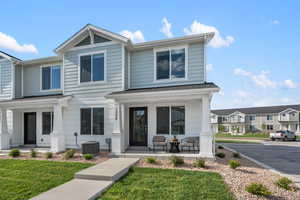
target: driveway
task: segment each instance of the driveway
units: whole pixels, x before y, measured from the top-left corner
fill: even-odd
[[[281,143],[273,142],[268,142],[263,144],[245,144],[223,143],[222,145],[228,147],[237,151],[272,168],[284,174],[287,174],[291,178],[299,185],[300,183],[300,142],[279,142]]]

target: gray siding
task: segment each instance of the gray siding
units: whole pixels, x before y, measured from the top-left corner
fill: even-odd
[[[122,44],[114,44],[109,46],[97,47],[72,51],[65,53],[64,58],[64,95],[77,94],[87,94],[104,95],[110,93],[114,91],[118,91],[122,90]],[[79,84],[79,54],[91,53],[99,51],[104,51],[102,50],[106,50],[106,82],[92,83]]]
[[[40,66],[42,65],[32,65],[30,66],[23,66],[23,96],[34,96],[45,95],[61,93],[61,91],[41,91],[41,79]],[[51,63],[49,64],[49,63],[46,65],[51,65]]]
[[[13,96],[13,86],[12,79],[13,67],[14,69],[13,64],[11,61],[4,59],[3,61],[3,58],[0,62],[0,88],[0,101],[3,100],[11,99]]]
[[[130,61],[131,65],[130,72],[130,88],[138,88],[159,86],[174,85],[186,84],[201,83],[204,81],[204,47],[203,43],[198,43],[196,44],[190,44],[188,47],[188,76],[186,80],[174,81],[158,82],[154,82],[154,53],[153,49],[140,51],[136,51],[131,53],[131,57]]]
[[[15,97],[17,98],[22,96],[22,66],[15,66]]]
[[[125,50],[125,70],[124,68],[125,72],[124,70],[125,74],[125,80],[124,78],[125,84],[124,82],[125,86],[125,89],[128,89],[129,87],[128,80],[129,82],[129,75],[128,64],[129,54],[128,50]]]

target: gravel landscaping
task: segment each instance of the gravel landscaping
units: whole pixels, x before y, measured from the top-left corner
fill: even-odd
[[[280,177],[279,175],[269,171],[269,170],[262,168],[256,164],[244,158],[234,158],[231,152],[227,150],[223,149],[219,149],[216,151],[225,153],[225,158],[217,158],[216,162],[207,160],[205,164],[207,168],[197,168],[193,167],[194,160],[185,159],[185,163],[181,166],[173,167],[168,159],[157,159],[155,164],[150,164],[142,159],[137,165],[140,167],[167,168],[172,168],[189,170],[206,171],[210,171],[219,173],[224,179],[225,183],[227,183],[231,191],[235,196],[236,199],[241,200],[271,199],[274,200],[293,200],[300,199],[300,190],[292,191],[288,191],[279,187],[274,184]],[[245,191],[245,187],[251,183],[261,183],[267,187],[271,191],[272,195],[267,197],[259,197],[251,194]],[[236,169],[231,169],[228,164],[229,160],[237,160],[240,162],[241,166]]]

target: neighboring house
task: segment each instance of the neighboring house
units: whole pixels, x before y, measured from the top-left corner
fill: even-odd
[[[170,138],[176,135],[179,139],[190,136],[200,136],[200,156],[213,157],[213,137],[210,125],[210,104],[213,93],[220,90],[215,84],[206,82],[205,44],[212,39],[214,33],[200,34],[169,39],[133,44],[129,39],[101,28],[88,24],[62,44],[55,49],[56,56],[24,61],[20,60],[2,52],[0,54],[0,107],[2,112],[0,142],[0,149],[7,149],[14,146],[27,145],[34,145],[42,147],[51,147],[52,152],[60,152],[68,148],[80,148],[80,144],[87,141],[100,141],[100,148],[108,148],[105,139],[112,138],[112,152],[116,154],[124,152],[131,146],[139,146],[152,147],[152,137],[159,134]]]
[[[243,134],[247,132],[270,132],[278,130],[289,130],[295,132],[296,134],[300,134],[300,119],[299,115],[300,111],[300,105],[284,105],[282,106],[256,107],[250,108],[225,109],[221,110],[211,110],[211,121],[213,129],[213,132],[226,132],[236,134]]]

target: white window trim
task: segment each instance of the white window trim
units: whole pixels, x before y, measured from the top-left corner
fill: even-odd
[[[60,63],[54,63],[56,64],[46,65],[41,65],[40,68],[40,92],[57,92],[62,90],[63,80],[63,76],[62,72],[63,72],[62,68],[62,64]],[[57,67],[58,65],[60,68],[60,88],[55,89],[51,89],[52,83],[52,69],[53,67]],[[42,77],[43,79],[42,74],[42,69],[47,67],[50,67],[50,89],[43,89],[42,84],[43,82]]]
[[[100,107],[94,106],[96,107],[80,107],[80,114],[79,112],[80,116],[80,135],[83,136],[105,136],[105,109],[104,107]],[[93,131],[93,109],[96,108],[103,108],[104,119],[103,126],[104,124],[103,130],[104,130],[103,134],[94,134]],[[81,134],[81,110],[84,109],[91,109],[91,134]]]
[[[42,124],[41,129],[41,134],[42,136],[46,136],[51,135],[51,134],[53,131],[53,127],[54,123],[53,122],[54,112],[52,111],[42,111],[41,114],[41,126]],[[43,113],[48,113],[46,112],[50,112],[50,134],[43,134]]]
[[[98,51],[92,52],[81,54],[78,55],[78,85],[89,85],[100,84],[107,83],[107,65],[106,54],[106,50],[102,50],[104,51]],[[93,61],[92,56],[96,54],[104,54],[104,80],[98,81],[94,81],[92,80],[93,74],[93,69],[92,71],[93,65]],[[86,56],[89,55],[91,56],[91,81],[87,82],[81,82],[80,78],[81,76],[81,67],[80,60],[82,56]]]
[[[157,48],[153,50],[154,56],[154,82],[168,82],[181,81],[188,80],[188,45],[183,45],[185,46],[176,46],[164,48]],[[178,50],[179,49],[185,49],[185,77],[183,78],[172,78],[171,73],[172,75],[171,67],[172,63],[171,58],[171,53],[169,54],[170,58],[169,67],[170,71],[169,72],[169,78],[167,79],[157,79],[157,52],[168,51],[174,50]]]
[[[172,120],[171,116],[172,112],[172,107],[184,107],[185,112],[185,116],[184,121],[185,122],[184,129],[184,134],[180,134],[179,136],[183,136],[186,135],[186,105],[179,104],[177,105],[157,105],[155,109],[156,119],[156,131],[155,129],[156,135],[162,135],[177,136],[172,134],[172,125],[171,120]],[[158,133],[157,130],[157,108],[161,108],[162,107],[169,107],[169,133],[167,134]]]

